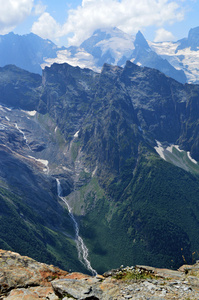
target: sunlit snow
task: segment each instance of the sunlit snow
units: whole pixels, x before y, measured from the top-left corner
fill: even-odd
[[[35,116],[37,112],[38,111],[34,110],[32,111],[23,111],[26,113],[30,116]]]
[[[79,131],[78,131],[74,134],[74,138],[77,138],[79,133]]]
[[[187,154],[189,158],[193,163],[197,164],[197,161],[191,157],[190,152],[187,152]]]
[[[179,152],[184,152],[186,157],[187,154],[187,158],[193,163],[197,165],[198,164],[196,160],[191,157],[190,152],[186,152],[186,151],[180,149],[179,146],[180,145],[171,145],[167,147],[164,148],[161,142],[160,142],[156,140],[157,146],[154,147],[156,151],[159,155],[162,158],[167,161],[168,161],[172,160],[174,163],[174,155],[178,161],[179,160],[180,160],[180,157],[177,157],[175,153],[173,152],[174,148]],[[167,154],[171,153],[173,156],[173,157],[172,157]],[[183,165],[185,162],[186,161],[183,161]],[[180,163],[178,162],[177,166]],[[176,164],[177,162],[177,161],[175,162]]]
[[[159,156],[165,160],[166,160],[163,152],[164,152],[165,149],[164,149],[162,145],[158,140],[157,142],[156,140],[157,146],[154,147],[156,151],[159,155]]]
[[[71,51],[65,50],[61,50],[57,52],[57,57],[55,58],[50,58],[46,59],[44,63],[41,66],[43,70],[46,66],[50,67],[53,63],[63,64],[61,63],[67,63],[71,65],[72,66],[78,66],[81,68],[89,68],[97,72],[100,71],[100,68],[95,67],[95,63],[92,55],[88,53],[82,49],[79,49],[78,53],[73,57],[70,52]]]
[[[189,83],[193,83],[194,82],[199,81],[199,51],[194,51],[189,48],[191,47],[176,51],[178,46],[179,46],[179,43],[171,42],[164,42],[156,43],[148,41],[148,43],[152,50],[156,52],[159,55],[168,60],[171,65],[177,69],[180,70],[182,69],[184,71]]]
[[[42,170],[45,172],[49,173],[49,169],[48,164],[49,164],[48,160],[41,159],[37,159],[34,157],[33,156],[29,156],[30,158],[35,160],[36,161],[37,161],[45,166],[46,167]]]

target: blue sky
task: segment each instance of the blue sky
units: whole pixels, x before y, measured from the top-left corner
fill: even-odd
[[[177,40],[187,36],[189,29],[199,26],[198,14],[199,14],[199,0],[102,0],[8,0],[0,0],[0,34],[5,34],[12,31],[19,34],[26,34],[32,32],[39,35],[43,38],[47,38],[59,45],[78,45],[92,34],[97,28],[117,27],[127,33],[135,35],[138,30],[142,31],[146,39],[158,41],[171,40]]]

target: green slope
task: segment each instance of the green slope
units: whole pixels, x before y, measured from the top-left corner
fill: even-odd
[[[110,268],[117,267],[122,264],[127,265],[142,264],[153,265],[161,267],[168,267],[177,268],[185,262],[190,263],[197,259],[199,246],[199,204],[198,200],[199,188],[199,177],[191,174],[162,160],[153,154],[148,153],[143,155],[130,181],[119,196],[115,189],[115,198],[112,189],[107,188],[107,192],[100,196],[96,194],[96,187],[87,194],[84,194],[84,200],[87,205],[87,213],[81,219],[81,233],[84,239],[89,246],[91,262],[98,271],[102,272]],[[111,195],[107,195],[111,190]]]
[[[53,264],[68,270],[70,269],[74,270],[81,269],[77,261],[77,253],[75,243],[62,232],[59,230],[49,228],[45,226],[45,222],[40,215],[36,213],[24,203],[23,199],[5,189],[0,188],[0,248],[2,249],[16,251],[23,255],[33,256],[33,258],[46,263]]]

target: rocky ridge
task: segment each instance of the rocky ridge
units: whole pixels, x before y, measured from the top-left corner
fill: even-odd
[[[0,248],[18,252],[43,262],[57,265],[63,269],[85,273],[78,259],[74,241],[74,229],[63,203],[58,197],[56,179],[60,181],[64,196],[71,207],[80,229],[80,234],[89,250],[89,260],[99,274],[116,267],[121,264],[128,265],[138,264],[177,268],[183,264],[182,254],[190,264],[193,258],[192,253],[196,253],[194,260],[198,258],[197,254],[199,229],[198,224],[199,216],[198,199],[199,179],[193,167],[193,175],[161,159],[154,148],[158,140],[163,146],[178,145],[180,150],[190,151],[191,157],[198,160],[198,103],[199,85],[183,85],[165,76],[158,71],[147,68],[140,68],[129,61],[124,68],[105,64],[100,75],[88,69],[75,68],[66,64],[61,65],[55,64],[43,72],[43,77],[36,76],[12,66],[1,69],[0,90],[5,91],[0,108],[0,188],[1,199]],[[15,96],[10,97],[9,90],[18,90]],[[5,84],[8,77],[10,85]]]
[[[69,273],[51,265],[40,263],[26,256],[22,256],[15,252],[0,250],[0,299],[19,300],[17,299],[27,300],[46,299],[44,300],[75,299],[83,300],[90,299],[102,300],[143,299],[157,300],[166,299],[198,299],[199,295],[199,263],[192,265],[184,265],[177,271],[166,269],[160,269],[146,266],[122,267],[107,272],[102,275],[98,275],[93,277],[79,273]]]

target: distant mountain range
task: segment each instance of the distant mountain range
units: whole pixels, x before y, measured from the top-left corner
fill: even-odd
[[[48,40],[45,40],[36,35],[32,33],[25,35],[17,35],[11,32],[11,33],[4,35],[0,35],[0,66],[4,66],[10,64],[12,64],[29,71],[35,73],[41,74],[42,70],[41,69],[41,64],[44,63],[45,59],[50,57],[56,59],[58,48],[55,44]]]
[[[140,66],[145,66],[157,69],[166,75],[182,83],[199,83],[199,70],[199,27],[190,30],[188,37],[175,42],[164,42],[158,43],[147,41],[140,31],[134,36],[128,35],[117,28],[101,29],[96,30],[91,37],[84,41],[79,47],[73,46],[66,48],[64,47],[60,48],[50,41],[41,38],[33,34],[22,35],[22,36],[11,33],[0,36],[0,66],[4,66],[8,64],[13,64],[28,71],[41,74],[44,67],[49,66],[53,63],[62,63],[66,62],[74,66],[79,66],[83,68],[89,68],[95,71],[100,72],[103,65],[105,63],[121,66],[123,67],[128,59],[129,60]]]

